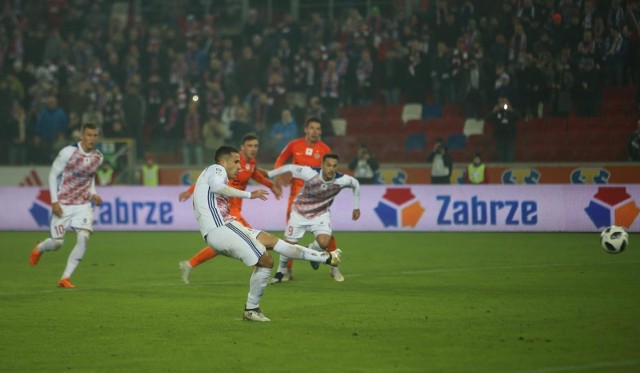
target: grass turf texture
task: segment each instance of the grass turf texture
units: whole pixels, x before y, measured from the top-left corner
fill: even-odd
[[[233,260],[221,256],[193,270],[191,285],[181,284],[177,261],[190,257],[204,245],[197,232],[127,233],[97,232],[92,238],[87,255],[72,279],[78,289],[59,289],[55,287],[76,237],[70,233],[61,252],[45,253],[37,267],[30,267],[27,259],[36,239],[46,237],[46,232],[0,232],[0,274],[0,372],[52,371],[113,372],[201,371],[238,372],[577,372],[636,372],[640,370],[640,251],[633,245],[639,237],[632,235],[630,249],[619,255],[608,255],[599,247],[598,234],[434,233],[337,233],[338,242],[344,253],[344,284],[331,280],[326,265],[314,272],[306,262],[295,262],[295,281],[267,287],[261,306],[271,323],[242,322],[241,313],[246,298],[250,269]]]

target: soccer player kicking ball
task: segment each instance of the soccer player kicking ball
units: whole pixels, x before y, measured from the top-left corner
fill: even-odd
[[[229,180],[229,184],[235,188],[243,191],[245,191],[250,179],[252,179],[270,188],[278,200],[282,192],[280,187],[275,185],[259,171],[256,162],[256,158],[259,147],[259,139],[257,135],[250,133],[244,136],[241,144],[240,155],[240,168],[237,175]],[[191,273],[194,268],[203,263],[217,256],[217,252],[211,247],[205,247],[197,253],[190,259],[179,262],[182,280],[185,284],[189,284]],[[229,198],[230,215],[247,228],[252,228],[241,214],[242,206],[242,198]],[[195,183],[187,191],[181,192],[178,199],[182,202],[190,198],[193,193],[195,188]]]
[[[336,172],[339,159],[338,155],[330,153],[323,156],[321,168],[314,168],[303,166],[287,165],[268,172],[270,178],[290,171],[293,177],[304,180],[304,186],[293,202],[291,214],[284,234],[286,241],[296,244],[306,231],[311,231],[315,235],[315,239],[308,247],[318,251],[323,251],[327,249],[332,236],[330,209],[336,195],[344,188],[352,188],[354,199],[352,218],[355,222],[360,216],[360,189],[359,182],[351,176]],[[281,255],[277,272],[271,283],[282,282],[288,259],[285,255]],[[331,276],[339,283],[345,279],[336,266],[331,266],[330,271]],[[313,269],[318,269],[318,266],[311,262]]]
[[[247,192],[229,186],[229,178],[234,178],[240,170],[240,156],[237,149],[223,145],[215,153],[215,164],[205,169],[197,179],[193,197],[194,214],[202,235],[209,245],[216,248],[217,253],[242,261],[245,265],[254,267],[250,280],[249,291],[243,314],[243,320],[266,322],[270,320],[264,315],[259,306],[273,266],[273,259],[266,250],[270,249],[288,257],[337,266],[341,261],[341,253],[338,249],[332,253],[320,252],[297,245],[288,243],[266,232],[245,227],[239,223],[230,215],[228,199],[234,197],[266,200],[268,192],[263,189]]]
[[[92,124],[85,124],[82,128],[79,143],[65,147],[61,150],[53,163],[49,176],[49,185],[53,214],[50,225],[50,238],[36,245],[30,256],[30,265],[36,266],[44,252],[57,250],[62,247],[66,230],[72,228],[76,231],[77,241],[69,256],[67,264],[62,276],[58,283],[59,288],[76,288],[70,281],[70,277],[84,256],[92,229],[93,217],[93,210],[90,201],[99,207],[102,203],[102,199],[97,195],[95,187],[95,175],[103,160],[103,154],[94,148],[98,137],[98,128]]]

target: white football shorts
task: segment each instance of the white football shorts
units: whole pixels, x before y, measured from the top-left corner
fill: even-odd
[[[313,233],[315,237],[322,234],[332,235],[331,221],[330,214],[328,211],[310,219],[304,217],[292,210],[290,216],[285,232],[285,239],[290,242],[298,242],[304,235],[307,230]]]
[[[71,228],[74,229],[84,229],[93,232],[92,226],[94,218],[94,211],[91,204],[84,204],[80,205],[60,205],[64,216],[60,217],[52,213],[52,216],[50,224],[50,233],[52,239],[63,239],[65,232]]]
[[[206,236],[207,243],[218,253],[241,261],[248,266],[253,266],[257,264],[259,260],[266,251],[265,246],[257,240],[257,236],[262,232],[259,230],[247,228],[236,221],[230,221],[223,226],[217,227],[210,231]]]

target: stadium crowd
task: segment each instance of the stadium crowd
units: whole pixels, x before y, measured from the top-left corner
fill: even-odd
[[[321,117],[324,137],[332,137],[331,119],[339,116],[341,107],[382,102],[389,104],[430,101],[461,104],[468,117],[484,117],[499,97],[506,97],[524,118],[569,114],[573,104],[582,116],[596,116],[605,86],[637,85],[640,80],[640,0],[506,0],[502,1],[444,0],[421,1],[409,15],[403,1],[372,1],[373,7],[367,10],[352,1],[341,2],[335,17],[303,7],[299,19],[284,11],[273,15],[273,22],[265,22],[265,9],[251,9],[235,33],[224,27],[231,17],[239,17],[231,1],[143,1],[147,13],[136,14],[137,9],[131,0],[124,17],[118,16],[108,1],[56,0],[25,2],[4,0],[0,20],[0,96],[1,164],[49,164],[58,151],[77,137],[81,123],[94,122],[106,137],[130,137],[137,140],[139,155],[156,152],[175,154],[174,163],[201,164],[211,157],[216,148],[224,143],[238,145],[246,132],[253,131],[261,136],[264,157],[273,160],[286,142],[300,135],[306,116]]]

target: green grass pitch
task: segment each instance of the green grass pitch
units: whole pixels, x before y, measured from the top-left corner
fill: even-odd
[[[88,252],[72,279],[78,289],[56,289],[56,285],[76,236],[70,233],[61,252],[45,253],[37,267],[29,267],[28,256],[36,240],[46,238],[47,232],[0,232],[0,372],[10,372],[376,372],[640,372],[640,250],[638,234],[631,235],[629,249],[620,255],[609,255],[600,248],[596,233],[335,233],[344,252],[342,271],[347,279],[341,284],[330,279],[326,265],[314,272],[307,262],[295,262],[293,282],[267,286],[261,306],[271,323],[242,322],[241,313],[246,298],[250,268],[221,256],[195,269],[190,286],[181,283],[177,264],[205,246],[196,232],[127,233],[98,231],[92,238]]]

